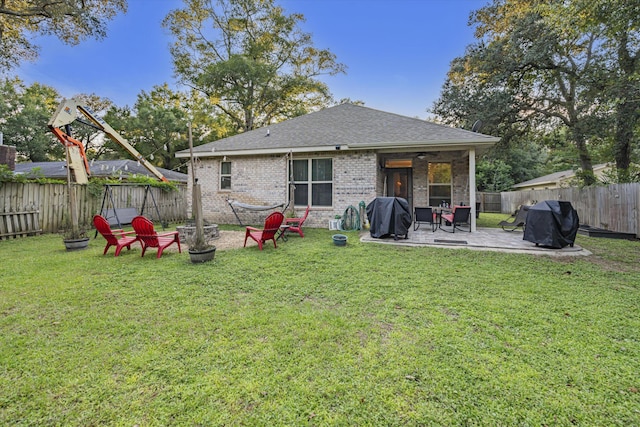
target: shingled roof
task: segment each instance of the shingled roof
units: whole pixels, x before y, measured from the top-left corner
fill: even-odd
[[[349,150],[402,148],[410,150],[431,150],[477,148],[487,148],[498,142],[498,138],[417,119],[346,103],[328,108],[259,129],[247,132],[195,147],[193,151],[196,157],[251,154],[283,153],[288,151],[303,152],[335,150],[339,146],[341,150]],[[176,157],[189,157],[189,150],[177,152]]]
[[[140,175],[156,178],[144,166],[133,160],[110,160],[108,161],[94,161],[90,167],[92,177],[97,177],[112,178],[122,176],[125,180],[127,176]],[[66,179],[67,175],[66,168],[66,162],[62,161],[55,161],[53,162],[40,162],[16,163],[14,173],[27,175],[29,176],[34,168],[39,168],[40,175],[52,179]],[[186,183],[188,179],[188,175],[162,168],[157,168],[169,181]]]
[[[515,184],[511,187],[515,189],[543,185],[551,185],[552,187],[560,186],[561,183],[576,177],[576,171],[570,169],[568,170],[560,171]],[[610,167],[610,165],[606,163],[591,166],[595,172],[600,172]]]

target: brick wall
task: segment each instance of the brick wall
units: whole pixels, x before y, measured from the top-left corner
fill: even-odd
[[[343,215],[345,211],[349,206],[354,206],[359,212],[361,200],[365,202],[365,206],[373,200],[377,194],[376,189],[378,166],[376,153],[370,152],[343,153],[334,157],[334,197],[333,202],[334,206],[331,210],[319,212],[316,218],[319,222],[318,227],[329,227],[329,221],[337,215]],[[364,217],[360,219],[364,223]]]
[[[462,203],[469,206],[469,178],[468,173],[469,167],[468,160],[468,156],[462,157],[452,158],[453,191],[452,194],[452,203],[455,205],[459,205]]]
[[[448,152],[441,152],[426,156],[424,159],[412,158],[416,154],[410,153],[411,154],[404,153],[384,155],[385,158],[412,159],[413,163],[412,173],[413,187],[413,206],[429,206],[428,191],[428,163],[435,162],[451,163],[453,176],[452,201],[456,204],[462,202],[469,203],[468,178],[468,157],[465,152],[459,151],[450,151]],[[384,195],[384,177],[385,173],[381,172],[378,177],[377,183],[378,187],[377,195],[380,196]]]
[[[203,214],[206,221],[224,224],[237,224],[237,220],[226,200],[231,199],[247,204],[264,206],[284,203],[288,200],[287,157],[280,155],[252,157],[228,157],[227,161],[231,162],[232,187],[230,191],[219,190],[220,170],[220,159],[203,159],[196,162],[196,175],[201,186],[202,194]],[[329,221],[337,215],[342,215],[349,206],[357,207],[361,201],[368,203],[376,197],[376,179],[377,165],[375,152],[362,152],[354,153],[342,152],[329,155],[334,159],[333,168],[333,207],[321,208],[312,208],[306,223],[311,227],[328,227]],[[249,211],[235,208],[244,224],[261,224],[266,216],[273,211]],[[328,157],[326,153],[312,153],[307,156],[298,155],[294,158]],[[305,207],[295,207],[296,215],[304,212]],[[191,206],[187,209],[191,215]],[[188,189],[191,191],[191,181]]]
[[[237,220],[226,199],[235,200],[246,204],[264,206],[286,203],[288,199],[287,166],[287,157],[283,155],[268,155],[255,157],[228,157],[227,161],[231,162],[232,187],[230,191],[219,190],[220,172],[220,159],[201,159],[196,162],[196,175],[202,187],[203,214],[207,221],[223,224],[237,224]],[[324,208],[312,207],[306,223],[309,227],[327,228],[336,215],[342,215],[349,206],[359,207],[361,200],[368,204],[376,197],[384,194],[384,172],[379,166],[380,158],[374,151],[353,152],[343,151],[334,153],[311,153],[307,155],[295,155],[296,159],[317,157],[322,158],[333,157],[333,206]],[[414,160],[413,177],[413,194],[415,207],[428,205],[427,190],[427,162],[451,162],[454,177],[453,186],[453,202],[468,202],[468,159],[461,151],[441,152],[437,156]],[[262,224],[266,216],[276,210],[262,211],[251,211],[236,209],[243,223],[258,225]],[[301,215],[306,207],[295,207],[296,214]],[[406,154],[400,154],[395,157],[406,158]]]
[[[244,157],[230,157],[226,159],[231,163],[231,190],[220,190],[220,159],[204,159],[196,161],[196,177],[201,185],[203,213],[204,219],[211,222],[225,224],[238,223],[226,199],[234,200],[247,204],[265,206],[286,203],[287,197],[287,164],[285,156],[275,155],[248,158]],[[240,214],[243,224],[260,224],[272,210],[255,212],[244,211]],[[189,191],[191,191],[191,182],[189,182]],[[188,209],[191,215],[191,205]]]

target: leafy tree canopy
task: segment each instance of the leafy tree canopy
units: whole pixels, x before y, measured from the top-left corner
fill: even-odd
[[[0,0],[0,73],[4,72],[17,66],[24,60],[34,60],[38,54],[38,47],[30,40],[33,34],[48,35],[54,35],[65,43],[75,45],[90,37],[101,38],[106,35],[106,23],[121,12],[126,12],[127,6],[127,0],[66,0],[62,1],[42,0]]]
[[[609,152],[621,171],[628,166],[636,145],[640,100],[638,47],[640,39],[638,31],[640,0],[571,0],[496,0],[472,14],[471,23],[475,25],[477,42],[469,47],[463,57],[454,59],[440,98],[434,105],[433,112],[446,121],[467,125],[481,115],[486,124],[482,132],[502,137],[508,146],[526,142],[525,135],[541,138],[555,130],[566,129],[558,134],[573,146],[574,164],[581,169],[586,184],[595,183],[591,164]]]
[[[515,183],[511,175],[511,166],[501,160],[483,160],[478,163],[476,171],[478,188],[480,191],[497,192],[508,190]]]
[[[227,135],[229,124],[223,116],[216,116],[212,110],[215,100],[208,99],[196,92],[186,93],[173,91],[165,84],[154,88],[148,93],[144,91],[139,94],[133,109],[112,107],[105,116],[105,120],[154,165],[168,169],[186,171],[186,165],[182,164],[183,160],[175,158],[175,152],[188,148],[187,130],[189,122],[192,122],[194,145],[205,143]],[[108,140],[99,154],[103,158],[129,158],[129,154],[115,142]]]
[[[341,73],[345,71],[345,66],[337,62],[335,55],[328,50],[314,47],[310,34],[304,33],[298,26],[304,19],[301,14],[288,14],[272,0],[185,0],[185,7],[171,12],[165,19],[163,25],[171,31],[175,39],[171,49],[175,71],[181,82],[217,100],[215,106],[233,122],[238,130],[245,131],[306,113],[330,102],[331,96],[326,85],[318,79],[320,75]]]
[[[16,146],[18,159],[38,162],[64,159],[64,151],[63,147],[48,129],[47,124],[58,105],[59,96],[55,89],[36,83],[28,87],[23,84],[19,79],[5,79],[0,86],[0,126],[4,135],[4,144]]]

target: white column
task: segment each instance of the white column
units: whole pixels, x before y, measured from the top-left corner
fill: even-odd
[[[476,230],[476,170],[475,147],[469,148],[469,157],[469,197],[471,209],[471,231],[475,232]]]

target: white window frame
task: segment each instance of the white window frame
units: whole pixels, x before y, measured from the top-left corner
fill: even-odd
[[[334,158],[330,157],[316,157],[312,158],[306,158],[294,159],[289,167],[293,167],[293,162],[307,161],[307,180],[304,181],[296,180],[293,175],[293,171],[291,171],[290,175],[293,185],[300,184],[307,185],[308,190],[307,193],[307,199],[306,203],[299,204],[295,204],[295,196],[294,199],[294,206],[308,206],[314,207],[329,208],[333,207],[333,199],[334,201],[333,191],[334,187],[333,180]],[[313,188],[314,184],[331,184],[330,203],[329,205],[313,205]],[[323,160],[329,160],[331,163],[331,180],[321,180],[313,181],[313,160],[314,161]]]
[[[429,162],[428,165],[427,180],[428,198],[430,206],[432,197],[431,193],[433,187],[449,187],[449,194],[450,194],[448,203],[453,206],[453,166],[451,162]],[[450,170],[450,181],[447,183],[443,182],[441,183],[431,182],[430,173],[430,168],[431,164],[449,164]],[[435,204],[436,207],[440,204]]]
[[[220,164],[220,174],[219,187],[221,191],[231,191],[232,179],[232,166],[231,161],[221,161]],[[229,164],[229,173],[223,173],[223,165],[226,165],[224,164]],[[224,178],[228,178],[228,182],[229,182],[228,188],[223,188],[223,180]]]

